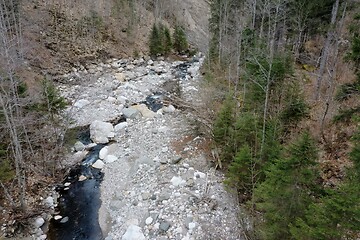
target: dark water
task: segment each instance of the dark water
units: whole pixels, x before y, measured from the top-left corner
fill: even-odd
[[[62,224],[60,220],[51,219],[48,235],[50,240],[98,240],[103,239],[103,237],[98,219],[98,211],[101,205],[100,194],[100,184],[103,178],[103,174],[100,170],[92,168],[91,164],[95,162],[98,158],[99,152],[104,145],[98,145],[91,151],[81,165],[72,170],[71,171],[65,182],[70,182],[69,190],[64,190],[63,185],[57,189],[61,196],[56,210],[60,212],[59,215],[63,216],[63,219],[68,216],[68,221]],[[88,179],[81,182],[77,181],[80,175],[85,175]]]

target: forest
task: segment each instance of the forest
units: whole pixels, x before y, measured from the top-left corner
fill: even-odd
[[[209,61],[205,67],[205,79],[223,91],[217,97],[223,100],[213,125],[213,136],[227,177],[226,182],[230,189],[237,193],[239,201],[248,211],[242,222],[248,239],[358,239],[360,227],[360,184],[359,100],[360,88],[360,10],[358,1],[322,0],[246,0],[242,1],[226,0],[212,0],[211,4]]]

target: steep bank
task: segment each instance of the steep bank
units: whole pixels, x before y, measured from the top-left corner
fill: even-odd
[[[161,22],[172,27],[180,23],[185,29],[190,43],[196,48],[206,52],[208,39],[208,28],[209,6],[205,0],[196,1],[192,0],[182,1],[175,0],[167,1],[162,0],[155,3],[151,1],[121,1],[117,0],[107,1],[90,1],[86,2],[78,1],[73,2],[65,1],[45,1],[38,0],[21,2],[21,11],[26,63],[31,71],[39,72],[51,75],[63,74],[86,63],[95,62],[99,59],[105,60],[110,57],[128,57],[136,55],[148,55],[148,36],[154,21]]]

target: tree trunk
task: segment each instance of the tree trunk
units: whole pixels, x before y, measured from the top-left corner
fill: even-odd
[[[320,94],[323,77],[325,70],[329,52],[330,45],[333,38],[336,19],[338,11],[339,4],[339,0],[336,0],[336,1],[333,6],[332,13],[331,21],[329,29],[322,53],[320,63],[316,85],[315,92],[315,101],[319,100],[321,94]]]

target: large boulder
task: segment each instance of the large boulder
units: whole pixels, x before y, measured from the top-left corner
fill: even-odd
[[[107,143],[109,142],[109,138],[113,138],[115,135],[113,125],[110,123],[104,122],[97,120],[96,120],[90,124],[90,136],[91,140],[95,143],[101,143],[99,144]]]

